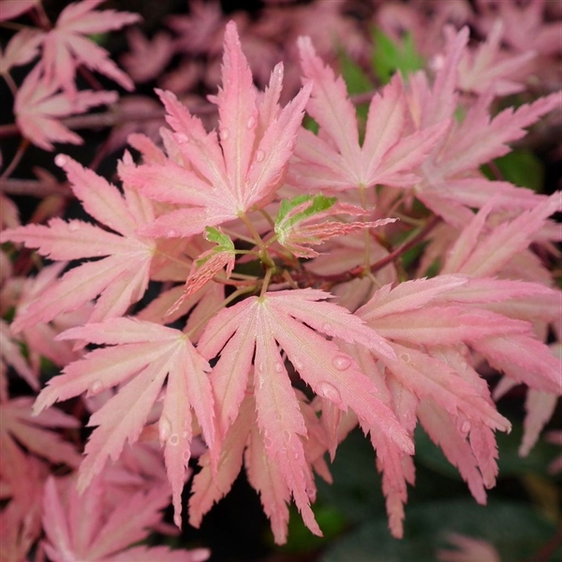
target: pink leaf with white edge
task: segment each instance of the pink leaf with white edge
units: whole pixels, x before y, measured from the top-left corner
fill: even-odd
[[[116,92],[102,91],[98,92],[88,91],[80,91],[71,99],[63,94],[57,94],[58,87],[56,83],[48,82],[45,77],[41,75],[41,66],[37,65],[26,77],[18,90],[14,104],[14,111],[16,118],[16,122],[23,136],[39,147],[50,151],[54,149],[53,142],[59,142],[77,144],[82,144],[82,138],[62,124],[61,118],[72,115],[84,113],[91,107],[106,104],[111,104],[117,102],[117,96]]]
[[[529,389],[526,397],[525,408],[527,413],[524,422],[524,435],[519,450],[520,456],[527,456],[538,439],[541,432],[553,415],[557,404],[559,396],[553,393],[547,393]],[[550,346],[553,355],[559,359],[562,359],[562,348],[559,344]]]
[[[209,553],[202,549],[189,552],[171,551],[166,548],[128,547],[147,538],[152,529],[158,526],[162,517],[161,510],[169,503],[169,492],[166,487],[156,486],[150,491],[129,492],[117,506],[108,500],[111,489],[103,478],[98,477],[92,483],[91,487],[80,495],[76,489],[75,477],[71,476],[61,479],[49,478],[46,483],[43,500],[44,510],[43,524],[46,536],[44,547],[49,559],[59,562],[65,562],[69,560],[87,560],[92,562],[143,561],[147,562],[157,560],[164,562],[192,561],[197,562],[205,560]],[[85,526],[89,527],[87,533],[84,532]]]
[[[449,462],[459,469],[460,474],[467,483],[472,494],[478,503],[484,505],[486,501],[486,494],[483,480],[470,446],[464,436],[460,434],[455,425],[453,416],[438,408],[429,401],[421,401],[418,410],[418,416],[424,428],[433,441],[442,449]]]
[[[556,192],[547,199],[537,205],[532,209],[521,213],[517,218],[501,224],[493,229],[488,235],[475,246],[474,239],[482,227],[489,207],[481,211],[482,216],[477,215],[471,228],[472,246],[470,254],[465,258],[463,263],[456,266],[457,272],[477,277],[484,277],[496,274],[518,253],[527,248],[532,241],[534,235],[544,227],[547,219],[556,212],[562,210],[562,192]]]
[[[154,240],[136,235],[136,227],[153,217],[136,199],[130,196],[125,200],[116,188],[90,170],[85,169],[67,156],[58,155],[56,161],[67,173],[73,190],[87,211],[102,224],[123,235],[119,235],[85,222],[74,220],[67,222],[57,218],[51,220],[47,226],[31,225],[4,230],[1,234],[1,241],[23,242],[27,247],[38,248],[39,253],[56,260],[67,260],[87,258],[104,258],[97,261],[84,263],[65,273],[61,279],[36,298],[14,322],[12,326],[15,332],[43,321],[50,321],[60,313],[75,310],[87,302],[100,295],[91,317],[94,322],[123,314],[131,304],[141,299],[148,284],[151,265],[156,246]]]
[[[424,307],[431,303],[442,295],[465,285],[468,281],[465,277],[458,275],[440,275],[430,279],[422,278],[400,283],[394,288],[390,285],[386,285],[374,293],[371,299],[356,312],[365,322],[373,322],[387,315],[396,314]]]
[[[45,412],[36,417],[32,415],[32,398],[22,397],[0,403],[0,432],[5,434],[5,438],[13,440],[14,438],[30,452],[46,459],[55,464],[64,463],[71,467],[76,467],[80,464],[81,456],[70,443],[64,441],[59,434],[49,430],[59,427],[66,428],[78,428],[80,424],[77,419],[56,409]]]
[[[245,453],[245,463],[247,467],[248,479],[253,488],[259,492],[264,511],[270,520],[275,542],[283,545],[287,539],[289,516],[288,504],[290,500],[290,491],[284,484],[284,478],[278,465],[271,460],[265,448],[264,440],[257,427],[252,425],[249,443]],[[315,533],[321,535],[321,532]]]
[[[511,108],[505,109],[491,120],[489,106],[492,100],[490,95],[481,96],[468,112],[462,123],[456,127],[447,140],[440,157],[440,169],[442,174],[449,176],[469,172],[481,165],[510,151],[508,143],[519,139],[526,134],[525,129],[537,121],[544,115],[560,107],[562,100],[561,94],[558,92],[542,98],[530,104],[523,105],[516,109]]]
[[[177,204],[179,208],[160,217],[140,231],[150,236],[175,237],[193,235],[204,231],[207,226],[216,226],[233,219],[257,206],[262,206],[269,202],[280,185],[293,149],[310,92],[310,86],[306,86],[282,109],[259,105],[247,62],[242,52],[235,23],[231,22],[225,28],[225,49],[222,69],[223,85],[218,95],[211,98],[219,107],[219,133],[206,133],[200,120],[192,116],[170,92],[159,92],[168,114],[167,119],[174,132],[166,135],[169,160],[164,164],[145,164],[137,167],[130,165],[123,167],[122,177],[142,193],[157,200]],[[262,110],[268,114],[266,123]]]
[[[267,471],[275,470],[295,500],[308,527],[314,532],[320,532],[309,508],[309,497],[314,487],[301,439],[306,438],[308,432],[279,349],[281,347],[302,378],[320,396],[344,412],[349,408],[357,414],[365,429],[378,428],[387,436],[392,446],[409,454],[413,452],[412,442],[389,408],[379,400],[377,388],[359,369],[352,357],[343,351],[334,340],[327,340],[321,333],[330,337],[339,336],[345,341],[359,343],[390,360],[396,356],[387,343],[347,310],[334,304],[322,302],[331,296],[321,291],[305,289],[267,293],[262,297],[252,297],[220,312],[208,323],[200,339],[198,349],[208,360],[220,354],[212,375],[223,431],[227,431],[235,417],[243,400],[255,353],[253,391],[256,401],[257,423],[267,458]],[[284,521],[286,491],[273,493],[273,497],[268,500],[272,514]]]
[[[109,53],[91,40],[84,36],[118,29],[138,21],[141,17],[137,14],[112,10],[94,11],[95,7],[104,0],[91,0],[83,2],[70,4],[63,9],[59,16],[55,25],[45,37],[43,47],[43,63],[48,81],[56,86],[61,87],[71,96],[76,96],[76,87],[74,81],[76,68],[82,64],[114,80],[127,90],[134,90],[132,80],[109,59]]]
[[[247,396],[240,405],[238,417],[230,426],[223,439],[221,453],[217,465],[216,475],[212,471],[210,465],[210,456],[208,452],[203,455],[198,462],[202,470],[194,476],[192,487],[192,494],[189,501],[189,523],[196,528],[200,526],[203,515],[209,511],[213,505],[229,492],[243,464],[243,456],[255,418],[255,402],[251,396]]]
[[[79,485],[82,490],[102,468],[108,458],[117,459],[127,441],[132,443],[137,440],[166,379],[168,381],[159,425],[161,442],[165,445],[164,455],[169,479],[172,485],[177,525],[181,523],[181,494],[190,455],[192,408],[195,412],[213,459],[218,453],[215,441],[214,401],[208,376],[209,366],[182,332],[156,324],[127,318],[116,318],[103,323],[92,323],[84,327],[71,329],[60,335],[60,339],[81,339],[98,344],[110,344],[114,347],[95,350],[65,368],[62,375],[52,379],[37,399],[35,409],[39,411],[56,401],[78,395],[87,390],[93,393],[127,382],[103,407],[92,415],[88,424],[99,426],[93,433],[86,447],[86,457],[81,467]]]
[[[374,95],[370,105],[364,144],[360,146],[354,106],[348,98],[344,80],[340,77],[336,78],[332,70],[317,56],[309,38],[300,37],[298,43],[302,68],[305,76],[313,85],[312,95],[307,107],[308,112],[319,124],[322,137],[317,137],[308,131],[301,131],[298,148],[296,152],[297,160],[292,168],[295,175],[294,181],[305,185],[310,189],[326,189],[339,190],[360,187],[369,187],[378,183],[400,186],[411,186],[418,178],[414,171],[423,161],[448,126],[448,120],[409,135],[406,131],[406,100],[403,93],[401,77],[397,74],[381,93]]]

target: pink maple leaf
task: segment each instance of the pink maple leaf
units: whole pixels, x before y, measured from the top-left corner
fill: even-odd
[[[22,134],[33,143],[46,150],[53,150],[53,142],[63,142],[75,144],[79,144],[83,142],[81,138],[62,124],[60,118],[86,112],[90,107],[102,104],[110,104],[117,101],[117,93],[107,91],[95,92],[86,90],[78,92],[72,99],[63,93],[55,93],[60,89],[57,83],[48,81],[42,74],[41,66],[37,65],[27,76],[18,90],[14,105],[14,112],[16,116],[16,122]]]
[[[370,213],[357,206],[343,203],[337,203],[335,198],[327,198],[321,195],[314,196],[298,196],[290,202],[284,200],[281,204],[275,226],[275,233],[280,244],[294,255],[303,258],[313,258],[320,254],[308,246],[319,245],[333,237],[341,236],[366,229],[379,227],[392,222],[398,219],[382,219],[372,222],[344,222],[343,216],[364,216]]]
[[[111,10],[97,11],[93,10],[105,0],[82,0],[84,1],[69,4],[61,12],[53,29],[46,34],[43,43],[43,54],[42,63],[44,67],[47,80],[60,87],[71,97],[76,93],[76,87],[74,83],[76,68],[82,64],[105,75],[118,83],[127,90],[133,90],[134,86],[131,80],[111,59],[107,51],[85,36],[89,34],[96,34],[118,29],[141,20],[138,14]]]
[[[368,370],[371,376],[379,378],[378,388],[398,386],[400,399],[395,408],[408,404],[400,419],[416,415],[432,439],[440,446],[451,463],[458,468],[477,501],[485,504],[485,490],[494,484],[497,472],[494,430],[509,431],[510,423],[496,411],[487,386],[472,366],[470,348],[480,352],[493,365],[503,370],[510,376],[537,388],[556,392],[556,373],[560,371],[560,363],[550,352],[547,346],[534,337],[531,324],[487,309],[487,305],[523,296],[538,295],[551,290],[538,284],[496,279],[469,279],[459,276],[441,275],[431,279],[420,279],[404,282],[392,289],[388,286],[381,288],[356,314],[388,341],[399,359],[391,361],[381,355],[380,360],[386,367],[384,379],[378,367],[363,352],[351,351]],[[391,486],[387,501],[392,533],[397,537],[401,535],[402,504],[406,496],[400,496],[400,479],[406,479],[395,465],[383,463],[383,483],[388,476],[397,482]]]
[[[35,411],[39,412],[59,400],[64,400],[88,391],[91,395],[126,382],[116,395],[107,401],[102,408],[90,416],[89,425],[98,425],[86,446],[86,458],[80,466],[79,488],[84,489],[104,465],[108,458],[117,459],[127,441],[131,443],[137,441],[166,380],[167,386],[159,422],[160,440],[164,446],[164,454],[168,475],[173,491],[176,524],[181,527],[181,492],[184,484],[192,439],[192,408],[195,412],[207,445],[213,452],[217,451],[213,405],[214,401],[208,375],[209,367],[207,362],[195,349],[186,335],[180,331],[152,323],[128,318],[116,318],[100,323],[91,323],[84,327],[70,329],[60,335],[60,339],[81,339],[97,344],[109,344],[110,348],[93,350],[82,359],[67,366],[62,375],[51,379],[36,401]]]
[[[0,440],[2,452],[0,456],[0,476],[11,485],[12,495],[26,497],[26,482],[22,475],[32,468],[20,447],[24,447],[30,454],[49,461],[54,464],[63,463],[71,467],[76,467],[80,464],[81,456],[70,443],[65,441],[59,434],[52,430],[56,428],[76,428],[81,427],[79,421],[57,409],[53,409],[35,418],[32,414],[32,398],[22,397],[0,403]]]
[[[4,21],[14,19],[32,8],[37,5],[40,4],[41,0],[4,0],[2,3],[2,7],[0,10],[0,21]]]
[[[459,64],[466,52],[469,33],[466,27],[457,32],[448,27],[446,50],[435,76],[434,82],[430,85],[425,73],[419,72],[410,77],[407,94],[411,117],[419,131],[434,126],[446,119],[450,119],[450,127],[441,137],[421,165],[422,181],[415,186],[415,195],[427,206],[450,223],[462,228],[471,215],[468,207],[479,208],[495,196],[495,206],[500,208],[523,209],[533,208],[542,198],[529,190],[518,188],[507,182],[487,180],[479,171],[480,166],[511,151],[508,144],[525,136],[525,128],[560,105],[560,91],[514,109],[507,108],[495,116],[491,115],[490,107],[494,96],[490,92],[479,97],[468,109],[464,118],[459,123],[452,118],[458,106]]]
[[[159,92],[167,111],[167,120],[174,132],[167,136],[169,152],[181,155],[179,162],[170,155],[165,163],[126,167],[123,172],[125,180],[139,189],[141,193],[156,200],[177,204],[180,208],[164,215],[141,231],[147,235],[167,237],[189,236],[202,232],[208,226],[214,226],[236,218],[253,208],[269,201],[279,187],[296,138],[310,90],[307,85],[283,110],[279,108],[278,102],[284,69],[280,63],[272,73],[269,86],[259,103],[248,64],[242,52],[235,24],[231,22],[227,26],[225,34],[225,50],[222,69],[223,87],[213,99],[219,107],[220,143],[216,132],[207,133],[201,121],[189,113],[171,92]]]
[[[136,234],[137,228],[153,218],[153,213],[150,203],[126,188],[124,198],[117,188],[90,170],[85,169],[68,157],[59,154],[56,161],[66,171],[74,192],[86,211],[103,225],[110,228],[113,232],[79,220],[64,221],[54,217],[47,226],[34,224],[5,230],[1,235],[3,241],[23,242],[27,247],[38,248],[38,252],[55,260],[77,260],[85,258],[99,259],[85,263],[70,270],[56,283],[30,303],[27,309],[12,323],[12,329],[17,331],[34,325],[38,322],[47,322],[62,312],[75,310],[98,295],[98,299],[90,319],[94,321],[123,314],[131,304],[139,300],[143,295],[149,281],[149,272],[156,245],[154,241]]]
[[[291,498],[291,490],[285,483],[279,461],[269,454],[263,436],[255,422],[256,403],[253,395],[248,393],[240,405],[238,416],[226,432],[216,473],[211,470],[209,453],[204,453],[199,462],[201,469],[194,477],[189,505],[190,523],[198,528],[203,516],[218,500],[228,493],[238,474],[242,465],[245,465],[250,484],[260,493],[262,504],[267,515],[270,519],[275,542],[281,544],[286,543],[289,514],[288,504]],[[307,432],[307,439],[303,441],[306,460],[326,480],[330,482],[331,478],[321,458],[326,448],[325,434],[315,411],[300,392],[296,392],[301,414],[305,421]],[[305,491],[313,502],[316,490],[312,482]]]
[[[521,54],[514,55],[500,50],[500,45],[504,27],[500,19],[494,23],[485,43],[480,44],[473,52],[465,52],[459,63],[459,85],[464,90],[482,94],[491,89],[497,96],[504,96],[525,90],[525,85],[517,80],[517,74],[536,54],[532,51],[526,51]]]
[[[433,147],[448,125],[445,121],[425,130],[408,134],[407,129],[406,101],[400,76],[396,75],[388,86],[380,93],[373,96],[369,109],[364,142],[360,145],[355,108],[347,95],[345,83],[341,77],[336,78],[332,70],[317,56],[309,38],[300,38],[298,43],[304,75],[313,85],[312,95],[306,110],[319,124],[321,134],[317,136],[310,131],[301,128],[296,154],[297,159],[290,170],[297,176],[293,181],[312,189],[323,189],[342,190],[360,187],[370,187],[379,183],[397,186],[412,186],[418,178],[415,171]]]
[[[0,65],[2,74],[7,74],[9,70],[12,66],[24,65],[32,61],[38,54],[38,49],[44,35],[41,31],[33,29],[24,29],[12,37],[6,46],[4,53],[0,48]]]
[[[247,387],[253,360],[254,366],[253,389],[256,405],[257,424],[267,457],[264,462],[275,467],[284,484],[284,497],[292,495],[308,527],[316,534],[320,532],[311,510],[308,491],[313,484],[302,441],[307,435],[306,425],[280,351],[281,347],[303,380],[320,396],[344,412],[349,408],[355,412],[366,431],[375,428],[383,432],[397,449],[410,453],[414,450],[410,439],[389,408],[379,400],[377,388],[360,369],[351,356],[341,350],[336,343],[320,335],[337,336],[348,342],[357,342],[389,360],[395,356],[387,343],[344,308],[323,301],[331,296],[323,291],[305,289],[267,293],[261,297],[251,297],[218,313],[207,325],[197,347],[204,357],[211,359],[221,353],[212,375],[220,426],[224,432],[235,421]]]
[[[145,562],[157,560],[164,562],[202,562],[208,558],[209,553],[205,548],[192,551],[172,551],[164,547],[151,548],[144,546],[129,547],[145,539],[152,528],[158,524],[162,516],[161,511],[169,503],[169,493],[166,487],[155,487],[148,492],[140,491],[130,495],[116,506],[112,505],[106,500],[110,492],[101,477],[96,478],[88,489],[81,495],[76,488],[75,478],[71,476],[63,479],[49,478],[46,482],[43,501],[43,525],[46,537],[43,545],[46,553],[53,562],[64,562],[70,560],[87,560],[93,562]]]

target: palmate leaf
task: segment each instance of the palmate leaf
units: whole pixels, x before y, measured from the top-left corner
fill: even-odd
[[[209,367],[183,332],[156,324],[127,318],[120,318],[68,330],[58,337],[62,339],[79,339],[98,344],[108,344],[114,347],[95,350],[65,368],[62,375],[52,379],[38,397],[34,407],[36,413],[56,402],[87,392],[94,394],[122,383],[127,383],[103,407],[92,415],[88,424],[99,426],[94,431],[85,449],[87,455],[80,468],[79,488],[84,489],[104,465],[108,458],[115,460],[120,454],[126,442],[132,443],[137,440],[166,379],[167,387],[159,423],[160,440],[163,445],[168,477],[172,486],[176,524],[181,527],[181,495],[189,459],[192,436],[192,410],[194,410],[205,440],[211,451],[216,451],[215,443],[216,437],[213,406],[214,402],[208,375]]]
[[[235,24],[231,22],[225,28],[225,48],[222,69],[223,88],[212,99],[219,107],[219,132],[214,131],[207,133],[200,119],[191,115],[171,92],[158,91],[167,112],[167,120],[174,133],[168,136],[169,156],[165,163],[152,163],[139,166],[128,166],[123,169],[123,177],[145,195],[156,200],[177,204],[178,208],[161,216],[141,231],[151,236],[168,237],[189,236],[203,232],[206,227],[218,225],[233,219],[257,205],[269,202],[279,187],[293,149],[311,87],[306,84],[284,109],[279,106],[278,99],[283,73],[282,65],[278,65],[272,72],[270,86],[259,101],[254,89],[252,76],[246,59],[243,54]],[[179,153],[186,165],[177,164],[173,151]]]
[[[156,247],[155,241],[136,234],[136,229],[152,217],[151,205],[142,205],[138,200],[139,196],[126,192],[123,198],[118,189],[90,170],[84,168],[67,156],[58,154],[56,161],[66,172],[74,193],[89,214],[113,232],[79,220],[64,221],[54,217],[47,226],[32,224],[3,231],[0,240],[22,243],[29,248],[37,248],[39,253],[54,260],[67,261],[94,257],[97,261],[83,263],[65,273],[61,279],[32,301],[24,312],[12,323],[12,329],[16,331],[34,326],[39,322],[48,322],[63,312],[75,310],[87,302],[99,296],[90,320],[99,321],[109,317],[122,315],[131,304],[141,299],[148,284],[150,268]]]
[[[283,350],[303,380],[320,396],[335,407],[345,412],[348,408],[354,411],[365,430],[379,429],[394,447],[409,454],[413,452],[412,442],[390,409],[379,399],[377,388],[359,368],[352,357],[341,349],[335,341],[326,339],[322,334],[363,345],[376,354],[391,360],[395,358],[395,354],[384,340],[346,309],[324,301],[331,296],[323,291],[305,289],[267,293],[261,297],[251,297],[221,312],[208,323],[199,342],[198,351],[209,360],[221,354],[211,376],[215,392],[220,427],[225,434],[237,419],[253,367],[254,376],[252,383],[256,406],[257,425],[265,454],[266,472],[278,472],[283,484],[282,492],[274,492],[262,482],[270,492],[261,493],[266,512],[275,518],[276,536],[281,537],[284,517],[279,511],[279,502],[270,498],[288,498],[292,495],[307,526],[317,535],[320,531],[310,508],[310,497],[315,489],[302,441],[307,435],[306,425],[279,348]],[[261,480],[255,471],[253,479]]]

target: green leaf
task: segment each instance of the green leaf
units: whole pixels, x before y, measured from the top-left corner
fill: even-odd
[[[512,183],[520,187],[525,187],[541,194],[544,184],[544,178],[545,174],[543,162],[530,151],[523,149],[516,149],[502,157],[498,158],[493,161],[503,179]],[[493,180],[498,179],[492,171],[490,165],[484,165],[481,169],[485,176],[489,179]]]
[[[276,220],[275,229],[276,233],[290,229],[293,225],[304,219],[326,210],[333,206],[337,202],[337,197],[327,197],[320,194],[315,196],[307,195],[297,196],[290,200],[282,200],[279,209]],[[288,212],[310,200],[310,205],[287,220],[286,219]]]
[[[531,152],[524,149],[515,150],[495,160],[495,162],[505,180],[510,182],[518,186],[528,188],[538,193],[542,191],[544,180],[544,168],[542,162]]]
[[[346,52],[342,50],[339,54],[339,70],[346,84],[347,90],[350,96],[367,92],[373,89],[373,84],[361,67],[352,60]],[[361,122],[365,122],[367,118],[369,103],[363,103],[356,106],[357,116]]]
[[[556,534],[556,525],[542,517],[532,508],[522,503],[510,501],[490,501],[487,506],[479,506],[472,500],[446,500],[429,502],[407,509],[404,538],[398,541],[390,536],[385,517],[365,521],[362,525],[337,542],[322,558],[322,562],[435,562],[437,550],[450,546],[446,539],[449,533],[458,533],[488,541],[498,550],[503,561],[518,562],[527,560],[538,552]],[[561,551],[560,546],[550,560],[554,562]]]
[[[206,240],[216,243],[218,247],[215,249],[218,251],[229,251],[234,252],[235,248],[234,244],[230,237],[218,229],[213,227],[206,227],[206,231],[205,236]]]
[[[383,84],[389,83],[391,77],[396,71],[400,71],[405,78],[410,74],[423,68],[424,64],[424,60],[416,51],[411,34],[406,33],[401,42],[396,42],[378,28],[373,29],[374,48],[372,55],[372,60],[374,71]]]

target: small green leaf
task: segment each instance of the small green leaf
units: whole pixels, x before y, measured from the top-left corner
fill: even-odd
[[[372,57],[373,67],[378,78],[385,84],[389,82],[391,77],[396,71],[400,71],[404,77],[414,72],[423,68],[424,64],[423,58],[416,51],[411,34],[407,33],[404,36],[402,42],[396,42],[381,30],[376,27],[373,32],[374,46]]]
[[[297,196],[291,200],[283,200],[280,205],[276,221],[275,229],[277,233],[279,229],[284,231],[288,229],[298,222],[304,219],[328,209],[336,203],[337,197],[327,197],[320,194],[315,196],[307,195]],[[289,212],[293,209],[308,201],[310,201],[310,205],[287,220],[285,220]]]
[[[349,95],[353,95],[363,93],[369,91],[373,88],[373,85],[368,77],[361,67],[352,60],[346,52],[342,50],[339,54],[339,70],[346,84]]]
[[[408,507],[406,516],[404,538],[399,540],[391,538],[385,518],[368,520],[337,542],[322,557],[322,562],[403,562],[407,561],[426,562],[435,562],[437,552],[444,547],[451,547],[446,538],[451,532],[489,541],[498,551],[503,561],[522,562],[533,558],[556,533],[556,525],[540,515],[532,507],[520,502],[501,500],[490,500],[487,506],[479,506],[472,499],[431,501],[421,505]],[[557,560],[561,550],[559,546],[549,560]]]
[[[230,237],[221,231],[216,228],[212,227],[206,227],[206,231],[205,236],[206,240],[216,243],[218,247],[215,249],[222,251],[234,251],[235,247],[233,242]]]
[[[367,92],[373,89],[373,84],[361,67],[352,60],[346,52],[342,50],[339,54],[339,70],[346,84],[347,90],[350,96]],[[369,103],[363,103],[356,106],[357,116],[361,122],[365,122],[367,118]]]

